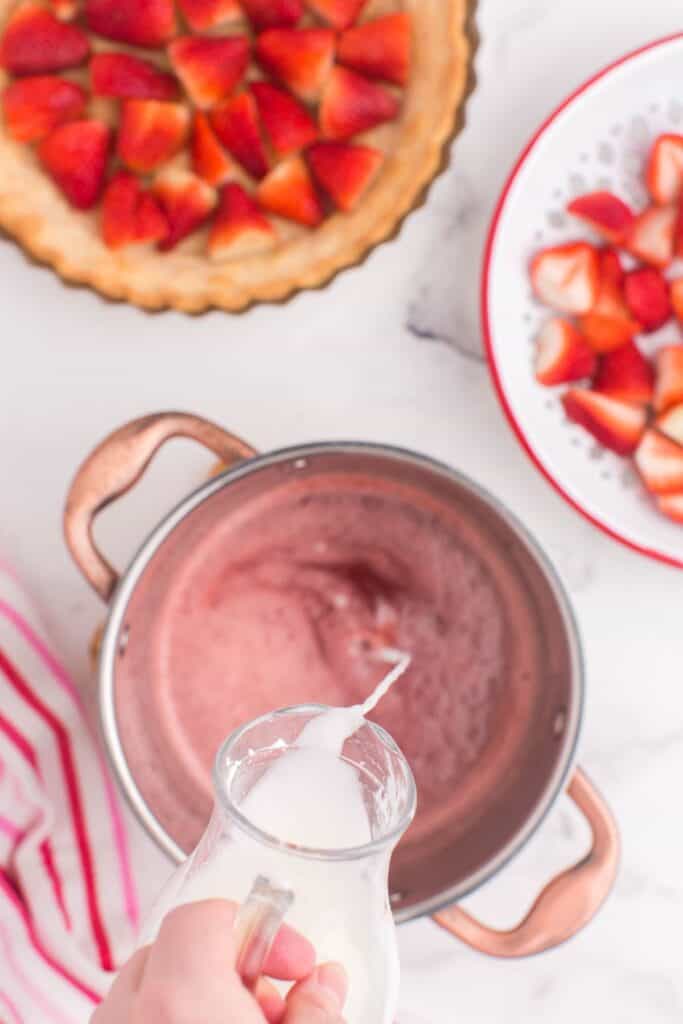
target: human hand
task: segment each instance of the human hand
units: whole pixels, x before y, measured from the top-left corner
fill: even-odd
[[[154,943],[137,952],[121,970],[108,996],[92,1017],[91,1024],[345,1024],[341,1015],[348,984],[342,967],[332,964],[315,966],[315,951],[308,941],[287,926],[281,927],[265,966],[264,974],[268,977],[295,983],[285,1001],[268,978],[260,979],[253,994],[245,988],[235,969],[236,954],[233,932],[236,909],[234,905],[218,899],[179,907],[167,916]]]

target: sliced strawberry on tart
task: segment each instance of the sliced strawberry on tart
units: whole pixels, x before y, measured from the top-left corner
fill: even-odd
[[[68,121],[77,119],[84,113],[87,102],[87,93],[78,85],[56,76],[30,76],[14,81],[6,90],[1,100],[6,128],[13,138],[26,143],[35,142],[43,138],[60,125]]]
[[[213,305],[236,310],[255,300],[281,298],[300,287],[322,283],[390,235],[437,170],[467,79],[466,0],[385,0],[380,10],[365,0],[0,0],[0,225],[16,235],[31,252],[56,266],[65,277],[93,284],[104,293],[148,306],[198,310]],[[581,282],[584,266],[570,287],[597,290],[597,279]],[[32,197],[40,193],[40,217],[34,217]]]
[[[178,4],[183,17],[190,29],[199,33],[223,27],[240,21],[243,15],[243,9],[239,0],[178,0]]]
[[[106,52],[95,54],[89,64],[91,89],[95,96],[104,96],[119,99],[151,99],[171,102],[179,97],[179,83],[173,75],[160,70],[158,66],[148,61],[123,53]]]

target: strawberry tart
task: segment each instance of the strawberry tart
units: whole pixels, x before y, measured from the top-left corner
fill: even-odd
[[[195,313],[211,307],[239,310],[253,302],[281,300],[300,288],[320,286],[391,235],[419,198],[441,164],[468,82],[467,0],[18,0],[0,0],[0,224],[36,258],[53,266],[64,279],[90,285],[104,295],[151,309],[169,307]]]

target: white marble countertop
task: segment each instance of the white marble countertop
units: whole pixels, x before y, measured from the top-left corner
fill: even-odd
[[[105,307],[86,291],[65,290],[51,273],[30,267],[12,244],[0,243],[0,288],[6,307],[0,387],[0,550],[11,550],[21,564],[77,677],[88,686],[87,640],[103,611],[73,568],[61,541],[60,516],[67,480],[86,451],[110,429],[144,412],[173,407],[193,410],[223,422],[263,448],[322,438],[380,439],[416,448],[446,460],[489,487],[526,521],[555,560],[576,605],[587,653],[589,691],[580,760],[606,793],[621,822],[625,853],[618,887],[602,914],[579,938],[555,952],[524,963],[494,963],[463,948],[425,920],[401,928],[405,1008],[429,1022],[574,1023],[578,1020],[672,1024],[683,1017],[683,973],[680,967],[683,837],[679,814],[683,745],[681,574],[630,553],[594,530],[561,502],[528,462],[505,425],[482,362],[477,307],[481,247],[495,198],[519,149],[543,116],[589,74],[629,49],[682,27],[678,0],[626,4],[619,0],[481,0],[478,18],[482,39],[477,61],[478,87],[469,104],[467,129],[457,142],[453,166],[437,185],[426,208],[411,218],[398,241],[377,251],[364,267],[341,276],[326,292],[300,296],[284,308],[262,308],[238,319],[215,314],[194,320],[175,315],[145,316],[123,306]],[[469,903],[493,924],[511,925],[554,870],[578,857],[585,843],[584,831],[565,797],[523,854]],[[207,460],[185,443],[164,452],[140,489],[104,517],[101,541],[119,565],[171,501],[192,487]],[[140,834],[137,849],[153,875],[157,861]]]

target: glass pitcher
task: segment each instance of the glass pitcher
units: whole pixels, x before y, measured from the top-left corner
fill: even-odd
[[[155,906],[143,937],[145,943],[154,937],[165,914],[176,905],[217,897],[229,899],[242,906],[241,919],[251,910],[251,954],[259,956],[261,964],[282,918],[313,942],[319,962],[338,961],[345,966],[349,980],[349,992],[344,1014],[348,1024],[392,1024],[397,1007],[399,976],[397,942],[388,891],[388,874],[392,852],[416,813],[416,789],[411,770],[397,746],[382,728],[366,721],[344,744],[341,757],[358,777],[370,828],[370,840],[361,846],[314,848],[288,843],[254,825],[243,812],[243,805],[253,786],[277,759],[291,757],[304,726],[329,708],[309,704],[272,713],[250,723],[233,734],[220,749],[214,767],[215,809],[206,831],[196,850],[171,878]],[[264,900],[264,882],[283,898],[281,903],[270,901],[270,913],[253,916],[254,907]],[[335,810],[320,791],[321,813],[334,816]],[[320,787],[320,780],[311,777],[309,784]],[[262,924],[254,930],[254,920]]]

